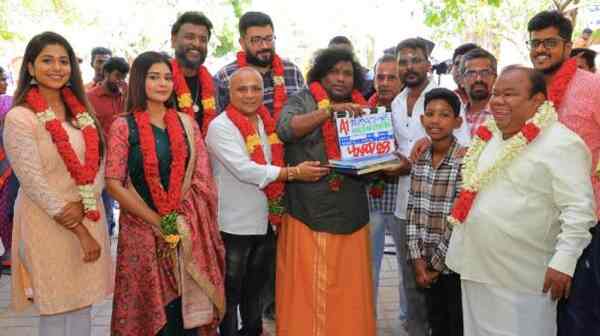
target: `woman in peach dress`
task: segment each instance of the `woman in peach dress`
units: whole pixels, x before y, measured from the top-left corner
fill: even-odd
[[[112,291],[111,263],[107,231],[100,194],[103,187],[102,161],[105,151],[94,119],[85,111],[91,111],[85,97],[80,71],[73,49],[63,37],[55,33],[45,32],[32,38],[26,48],[15,97],[14,106],[6,115],[3,134],[5,149],[13,170],[21,184],[15,206],[12,248],[12,280],[11,307],[17,311],[22,311],[33,303],[40,314],[39,335],[48,336],[61,335],[91,335],[91,306],[104,300]]]

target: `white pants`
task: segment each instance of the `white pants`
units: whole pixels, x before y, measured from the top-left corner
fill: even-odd
[[[53,315],[44,315],[40,316],[39,331],[39,336],[87,336],[91,335],[91,307],[85,308],[65,313]]]
[[[461,281],[464,328],[464,336],[549,336],[556,335],[556,302],[551,299],[549,294],[543,294],[540,289],[540,295],[526,293],[466,280]]]

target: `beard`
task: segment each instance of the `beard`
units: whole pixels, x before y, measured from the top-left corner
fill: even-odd
[[[490,98],[490,91],[485,84],[486,83],[481,82],[478,82],[474,83],[470,90],[468,94],[470,98],[474,101],[482,101]],[[478,90],[475,89],[475,86],[479,86]]]
[[[274,57],[275,52],[273,48],[269,48],[271,49],[263,49],[258,51],[254,54],[253,55],[250,51],[246,53],[246,59],[248,63],[257,66],[262,67],[266,67],[271,65]],[[269,52],[269,57],[265,60],[262,59],[257,56],[259,53],[263,53],[265,52]]]
[[[551,65],[551,66],[545,69],[541,69],[540,71],[545,75],[549,75],[553,74],[560,69],[564,62],[564,61],[561,60],[561,61]]]
[[[411,88],[417,87],[424,83],[426,79],[426,75],[423,75],[413,71],[408,71],[405,75],[403,79],[402,79],[406,86],[406,87]],[[408,80],[409,75],[414,75],[416,78],[412,80]]]
[[[187,47],[181,46],[183,47],[176,48],[175,52],[175,56],[177,60],[183,67],[191,69],[197,69],[203,64],[205,60],[207,55],[205,50],[195,48]],[[198,60],[191,60],[187,58],[186,53],[192,50],[195,50],[199,52],[200,56]]]
[[[114,94],[119,92],[119,87],[117,83],[115,82],[107,81],[106,86],[109,91]]]

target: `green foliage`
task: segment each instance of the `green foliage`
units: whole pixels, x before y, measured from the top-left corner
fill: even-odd
[[[233,12],[234,20],[226,20],[221,30],[217,33],[216,37],[218,41],[218,45],[213,50],[212,55],[218,58],[226,55],[235,49],[237,36],[237,23],[245,11],[247,7],[251,5],[252,0],[226,0],[224,3],[231,6]]]

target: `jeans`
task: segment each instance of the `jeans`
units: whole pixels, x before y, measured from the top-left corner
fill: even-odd
[[[110,196],[106,190],[105,189],[102,193],[102,198],[104,205],[105,210],[109,236],[113,237],[114,226],[115,228],[115,223],[113,209],[115,205],[115,200],[111,197]]]
[[[416,279],[416,275],[413,266],[407,262],[408,248],[406,242],[406,220],[399,219],[400,233],[400,241],[403,242],[400,246],[401,255],[404,259],[402,277],[406,294],[407,316],[407,324],[408,334],[411,336],[426,336],[430,335],[427,317],[427,313],[425,295],[424,289],[417,286]]]
[[[225,283],[226,305],[226,313],[219,329],[221,336],[258,336],[262,334],[262,315],[263,309],[261,299],[261,294],[268,276],[267,270],[268,266],[267,260],[273,252],[272,248],[275,237],[270,226],[266,235],[238,235],[221,232],[222,239],[224,243],[226,253],[225,260],[226,264]],[[238,331],[238,306],[240,311],[242,329]]]
[[[381,266],[384,253],[385,241],[385,234],[386,230],[392,234],[393,239],[396,250],[396,258],[399,275],[399,300],[400,304],[399,309],[400,311],[399,320],[407,320],[407,301],[404,286],[401,275],[406,264],[406,258],[405,254],[401,254],[400,246],[407,243],[401,239],[400,224],[397,218],[391,213],[383,213],[379,211],[372,211],[370,215],[371,256],[372,260],[373,292],[375,303],[375,307],[377,306],[379,282]]]

